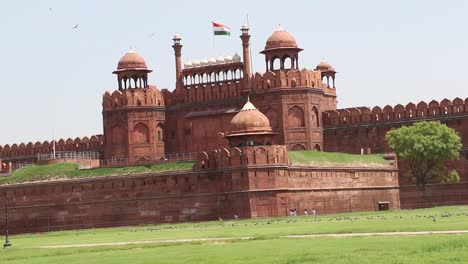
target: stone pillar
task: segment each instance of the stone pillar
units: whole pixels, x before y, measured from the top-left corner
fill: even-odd
[[[182,69],[181,52],[182,46],[180,43],[181,38],[179,34],[175,34],[174,38],[173,39],[174,43],[172,47],[173,47],[174,50],[176,71],[176,89],[182,86]]]
[[[247,80],[249,79],[252,73],[251,72],[250,50],[249,41],[251,36],[248,33],[249,30],[248,25],[243,25],[241,29],[242,33],[240,37],[242,41],[243,51],[244,74],[244,79]]]

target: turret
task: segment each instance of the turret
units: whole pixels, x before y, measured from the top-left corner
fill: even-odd
[[[123,90],[131,88],[148,88],[147,77],[148,73],[152,72],[152,70],[148,69],[145,61],[143,57],[134,51],[131,49],[119,60],[117,70],[113,71],[113,74],[117,74],[119,90]]]

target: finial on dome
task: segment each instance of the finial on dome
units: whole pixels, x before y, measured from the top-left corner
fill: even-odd
[[[257,110],[257,109],[250,101],[250,97],[248,94],[247,101],[244,105],[242,109],[239,111],[246,111],[253,110]]]
[[[280,25],[282,24],[278,24],[278,27],[276,31],[285,31],[285,29]]]

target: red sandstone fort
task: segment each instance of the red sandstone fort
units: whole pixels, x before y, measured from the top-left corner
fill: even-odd
[[[25,163],[37,163],[42,155],[54,153],[93,153],[101,162],[101,166],[122,160],[136,164],[166,160],[171,155],[196,154],[196,163],[193,170],[172,172],[10,185],[0,187],[13,207],[13,232],[30,232],[60,229],[178,221],[194,221],[231,217],[234,211],[242,217],[284,216],[292,207],[301,210],[314,208],[323,213],[359,210],[377,210],[381,204],[393,209],[417,207],[424,201],[416,194],[413,186],[398,177],[399,169],[392,159],[388,166],[377,168],[355,167],[322,167],[292,166],[286,153],[291,150],[307,150],[341,152],[360,154],[389,152],[385,139],[386,132],[393,128],[423,120],[437,120],[456,130],[462,138],[463,147],[459,160],[450,164],[461,176],[461,184],[434,184],[432,196],[434,204],[451,204],[468,201],[467,188],[468,100],[458,98],[412,104],[369,108],[365,107],[337,109],[336,72],[330,63],[322,61],[313,69],[300,67],[300,54],[303,50],[297,43],[293,35],[281,28],[273,32],[260,53],[265,55],[265,73],[252,73],[250,59],[249,28],[245,24],[241,29],[242,55],[203,59],[182,63],[182,50],[181,37],[176,34],[173,38],[175,61],[175,89],[171,91],[148,84],[148,75],[153,71],[147,67],[143,57],[131,49],[120,59],[114,73],[117,77],[116,90],[104,93],[102,102],[103,134],[89,137],[61,139],[56,142],[34,142],[0,146],[0,158],[3,172]]]

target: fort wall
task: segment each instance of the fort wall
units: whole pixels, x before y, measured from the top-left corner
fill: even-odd
[[[264,146],[252,148],[235,148],[230,151],[223,149],[200,154],[200,159],[193,170],[72,180],[65,180],[0,186],[0,203],[4,204],[4,196],[9,206],[10,233],[41,232],[56,230],[191,221],[214,220],[219,218],[232,219],[235,212],[242,218],[287,216],[290,209],[296,208],[300,212],[314,208],[320,213],[345,212],[367,210],[377,210],[379,201],[388,203],[391,209],[399,209],[398,172],[395,167],[371,168],[292,167],[287,164],[285,146]],[[3,225],[4,218],[0,216],[0,225]]]

